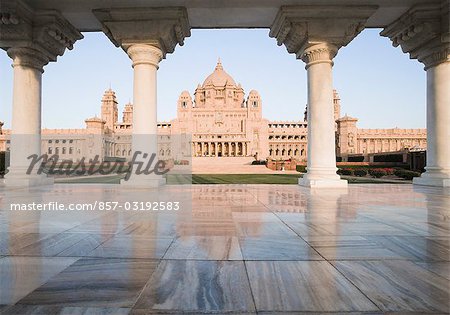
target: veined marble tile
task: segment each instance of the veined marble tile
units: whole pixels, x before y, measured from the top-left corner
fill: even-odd
[[[176,231],[175,222],[168,222],[159,218],[150,222],[134,222],[132,223],[122,231],[118,234],[121,235],[139,236],[154,237],[167,237],[175,235]]]
[[[389,250],[377,243],[366,239],[358,240],[316,240],[312,239],[307,242],[326,259],[329,260],[362,260],[366,259],[370,260],[375,259],[404,259],[404,257],[394,252]]]
[[[309,243],[309,244],[314,245],[326,244],[330,242],[350,242],[367,241],[367,238],[366,238],[362,236],[334,235],[320,235],[316,236],[313,235],[309,236],[302,236],[303,239]]]
[[[275,214],[267,212],[234,212],[233,211],[232,216],[233,221],[238,222],[258,222],[256,223],[265,222],[280,222],[280,220]]]
[[[49,306],[42,306],[20,305],[15,305],[7,308],[3,311],[2,315],[125,315],[129,314],[130,310],[129,308],[109,308],[71,307]]]
[[[123,222],[119,221],[119,222],[114,224],[96,223],[91,223],[91,222],[84,224],[79,225],[67,231],[67,232],[74,233],[86,233],[109,234],[116,234],[121,232],[128,227],[131,223],[127,222]]]
[[[241,237],[239,241],[243,255],[244,260],[323,260],[323,258],[303,240],[299,236],[279,237],[274,237],[268,236],[266,237]]]
[[[243,260],[237,237],[219,236],[208,236],[204,237],[200,236],[187,236],[185,237],[179,237],[172,243],[164,256],[164,259],[186,259],[209,260]]]
[[[62,257],[85,257],[96,248],[114,236],[113,234],[84,234],[85,236],[78,242],[74,244],[58,254],[57,256]]]
[[[428,222],[410,222],[406,221],[400,222],[390,222],[387,220],[386,224],[388,224],[397,228],[405,231],[410,232],[415,235],[435,237],[450,237],[450,223],[444,224],[439,224]]]
[[[296,233],[302,237],[306,237],[305,238],[313,236],[331,236],[336,235],[325,229],[319,224],[296,222],[287,221],[286,224]]]
[[[163,260],[158,267],[132,310],[166,311],[183,312],[222,312],[255,311],[250,289],[243,262],[233,261],[201,261],[195,260],[185,261],[175,260],[167,261]]]
[[[372,241],[376,242],[380,244],[391,251],[403,256],[407,259],[426,261],[450,261],[450,239],[444,238],[431,238],[419,236],[410,237],[400,236],[368,236],[367,238]]]
[[[34,243],[14,251],[14,255],[37,256],[55,256],[74,246],[81,241],[89,236],[85,234],[77,233],[60,233],[42,239]]]
[[[157,238],[117,235],[102,244],[86,256],[92,257],[115,258],[150,258],[155,259],[162,258],[169,246],[172,242],[174,238]]]
[[[376,311],[380,310],[356,288],[326,261],[274,261],[270,262],[264,261],[247,261],[246,264],[252,290],[256,305],[257,311],[283,311],[324,312],[369,311]]]
[[[435,274],[409,261],[357,261],[351,262],[333,262],[337,269],[341,272],[367,296],[373,301],[384,311],[421,312],[448,312],[450,309],[450,281]]]
[[[321,312],[258,312],[258,315],[325,315],[323,314],[330,315],[412,315],[414,314],[408,313],[409,314],[403,313],[396,314],[392,313],[387,313],[372,311],[370,312],[325,312],[327,313]],[[436,315],[442,315],[440,314],[433,314]],[[441,314],[444,315],[448,315],[446,314]]]
[[[46,238],[51,236],[52,234],[27,233],[26,233],[0,233],[0,255],[13,255],[17,253],[21,248],[34,244],[39,241]]]
[[[416,265],[420,266],[440,276],[449,280],[450,280],[450,262],[416,262]]]
[[[364,236],[379,235],[383,236],[387,235],[398,236],[396,235],[405,236],[412,236],[416,235],[412,232],[407,231],[379,222],[373,221],[375,222],[342,223],[337,222],[333,224],[320,224],[320,228],[326,231],[332,235],[355,235]]]
[[[237,234],[235,225],[231,222],[206,221],[208,222],[181,222],[177,225],[176,230],[177,236],[236,236]]]
[[[59,273],[75,262],[76,258],[62,258],[26,257],[4,257],[0,259],[0,304],[13,304],[46,282],[52,277]]]
[[[256,315],[260,313],[252,312],[203,312],[199,312],[181,311],[183,312],[177,311],[168,311],[154,310],[136,309],[132,309],[129,315],[165,315],[169,314],[184,315],[219,315],[217,314],[224,315]]]
[[[263,237],[274,236],[283,237],[296,236],[295,232],[294,232],[288,227],[280,221],[281,222],[260,222],[262,223],[254,222],[237,222],[235,223],[238,234],[241,237],[253,236],[254,237]]]
[[[124,308],[131,307],[144,287],[145,283],[149,280],[158,263],[157,261],[148,260],[116,259],[97,259],[83,258],[78,261],[18,302],[18,304],[31,305],[62,306],[97,307],[111,307]]]

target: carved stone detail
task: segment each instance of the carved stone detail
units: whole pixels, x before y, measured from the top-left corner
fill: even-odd
[[[400,46],[405,53],[409,53],[411,59],[417,59],[425,65],[425,69],[435,66],[443,62],[450,61],[450,35],[449,20],[450,0],[444,0],[431,3],[416,5],[394,22],[385,28],[380,35],[390,38],[394,47]]]
[[[35,50],[31,48],[11,48],[7,50],[8,56],[13,59],[13,67],[19,66],[30,67],[38,70],[43,73],[43,67],[48,64],[50,60],[46,55],[39,51]]]
[[[102,24],[104,32],[117,47],[121,47],[127,50],[129,46],[136,44],[149,44],[157,47],[162,51],[164,59],[167,53],[172,53],[178,43],[182,47],[185,37],[190,37],[190,27],[186,9],[182,7],[171,7],[167,8],[141,8],[119,9],[102,9],[94,10],[94,14]]]
[[[336,46],[329,44],[322,43],[322,44],[313,45],[305,49],[301,58],[306,64],[307,68],[314,64],[321,63],[325,62],[333,64],[332,59],[337,55],[338,49]]]
[[[133,62],[133,67],[140,64],[150,64],[158,68],[158,64],[162,59],[162,51],[158,48],[154,46],[145,44],[136,44],[131,46],[127,49],[127,53]]]
[[[34,11],[20,1],[10,1],[6,0],[0,9],[0,47],[8,51],[12,48],[28,48],[37,53],[43,54],[49,61],[56,61],[57,56],[63,55],[66,49],[73,49],[73,44],[78,40],[83,38],[80,32],[71,25],[58,11],[50,10]]]
[[[377,7],[369,6],[283,6],[279,11],[270,31],[270,37],[276,38],[278,45],[285,45],[289,53],[295,53],[298,59],[303,59],[305,50],[309,47],[321,43],[326,43],[338,48],[345,46],[364,29],[364,26],[368,18],[373,14]]]

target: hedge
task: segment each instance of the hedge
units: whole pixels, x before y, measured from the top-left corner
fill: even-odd
[[[387,175],[387,172],[383,169],[370,169],[369,172],[370,175],[375,178],[380,178]]]
[[[266,160],[256,160],[252,162],[251,165],[266,165]]]
[[[297,172],[306,173],[306,166],[304,165],[296,165],[296,170]]]
[[[411,171],[405,170],[401,170],[399,169],[394,171],[394,175],[398,177],[402,178],[406,180],[411,180],[415,177],[420,177],[421,174],[418,172]]]
[[[354,175],[354,170],[352,169],[338,169],[337,174],[341,175],[352,176]]]
[[[6,152],[2,151],[1,153],[0,151],[0,176],[3,176],[5,174],[6,168]]]
[[[368,173],[369,172],[365,169],[355,169],[353,172],[354,175],[358,177],[363,177],[367,175]]]

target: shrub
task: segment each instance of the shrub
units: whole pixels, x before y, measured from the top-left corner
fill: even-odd
[[[297,172],[306,173],[306,166],[304,165],[296,165],[296,170]]]
[[[6,160],[5,155],[6,157],[6,152],[2,151],[1,153],[0,151],[0,176],[3,176],[5,174],[6,168]]]
[[[421,174],[418,172],[411,171],[407,170],[403,170],[399,169],[394,171],[394,175],[398,177],[402,178],[406,180],[411,180],[415,177],[420,177]]]
[[[252,165],[266,165],[266,160],[256,160],[252,162]]]
[[[380,178],[387,175],[387,172],[383,169],[369,169],[369,173],[372,177],[376,178]]]
[[[353,176],[354,170],[350,169],[338,169],[337,174],[341,175],[352,176]]]
[[[354,175],[358,177],[363,177],[367,175],[368,173],[369,172],[365,169],[357,169],[353,171]]]

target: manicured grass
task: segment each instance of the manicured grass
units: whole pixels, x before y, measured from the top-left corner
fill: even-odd
[[[298,183],[298,180],[303,174],[204,174],[182,175],[171,174],[167,176],[167,185],[190,184],[286,184],[293,185]],[[97,183],[120,184],[120,179],[124,176],[116,175],[117,176],[94,177],[89,177],[73,179],[67,178],[61,178],[56,181],[59,183],[75,184],[84,183]],[[367,183],[374,184],[391,183],[406,184],[412,181],[385,179],[379,179],[367,177],[358,177],[342,176],[342,178],[348,180],[349,184],[362,184]]]
[[[74,178],[66,177],[68,178],[57,178],[55,179],[55,183],[73,184],[120,184],[120,179],[124,176],[118,175],[114,175],[110,176],[106,176],[102,177],[94,176],[89,176]]]
[[[299,179],[302,175],[300,174],[194,174],[192,177],[192,184],[297,184]],[[169,175],[167,179],[167,184],[182,184],[190,181],[191,177],[190,175],[186,177],[182,175]]]

